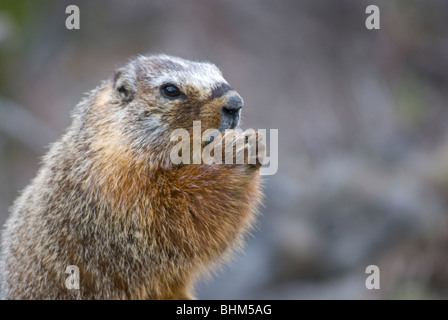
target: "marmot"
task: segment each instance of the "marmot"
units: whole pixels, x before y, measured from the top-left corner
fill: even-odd
[[[137,56],[130,60],[79,103],[72,114],[72,123],[64,135],[51,146],[36,177],[15,202],[2,235],[2,250],[0,263],[1,297],[5,299],[190,299],[194,280],[220,263],[234,249],[240,246],[244,235],[250,228],[262,196],[259,173],[260,164],[172,164],[169,160],[170,132],[178,127],[192,130],[192,121],[201,120],[202,130],[214,128],[221,130],[238,127],[243,99],[226,81],[217,67],[209,62],[195,62],[165,55]],[[67,289],[65,269],[72,265],[79,267],[79,289]],[[263,142],[258,152],[266,147]]]

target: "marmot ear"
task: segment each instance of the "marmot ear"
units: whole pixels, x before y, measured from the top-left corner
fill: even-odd
[[[135,77],[127,73],[123,70],[117,70],[114,75],[113,81],[114,85],[114,89],[117,95],[121,101],[126,103],[131,102],[134,98],[136,90]]]

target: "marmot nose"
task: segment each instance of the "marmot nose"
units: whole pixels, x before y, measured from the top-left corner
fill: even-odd
[[[233,96],[229,98],[226,105],[222,107],[223,112],[229,115],[233,115],[237,113],[243,106],[243,100],[238,96]]]

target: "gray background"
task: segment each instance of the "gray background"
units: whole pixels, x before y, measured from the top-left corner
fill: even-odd
[[[448,41],[448,1],[310,1],[117,1],[14,1],[0,3],[0,224],[4,223],[13,200],[35,175],[47,146],[61,135],[70,122],[70,111],[88,90],[93,89],[127,58],[137,54],[162,52],[198,60],[206,59],[218,65],[229,82],[245,99],[243,128],[279,128],[279,173],[265,179],[266,201],[257,227],[244,252],[210,279],[202,281],[197,287],[197,297],[213,299],[269,298],[306,299],[448,298],[448,292],[448,201]],[[377,3],[381,10],[381,30],[368,31],[365,27],[365,7]],[[65,28],[65,6],[76,3],[81,11],[81,29],[70,31]],[[370,291],[365,288],[365,268],[373,263],[381,269],[381,289]]]

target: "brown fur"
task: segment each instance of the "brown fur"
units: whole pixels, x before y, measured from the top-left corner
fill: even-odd
[[[137,57],[116,71],[114,78],[106,81],[78,105],[73,116],[73,122],[64,136],[52,145],[37,176],[16,201],[2,236],[2,256],[0,261],[1,297],[8,299],[190,299],[193,283],[197,277],[215,267],[234,249],[241,245],[243,235],[251,228],[256,208],[261,198],[258,165],[227,165],[209,164],[173,165],[168,161],[170,148],[169,133],[175,128],[185,128],[190,131],[194,120],[202,120],[202,129],[217,128],[220,122],[220,109],[229,96],[238,94],[233,90],[218,97],[212,97],[213,88],[222,84],[219,71],[212,64],[198,63],[165,56]],[[168,100],[161,97],[156,79],[176,74],[174,80],[188,97],[182,100]],[[80,290],[68,290],[65,286],[65,270],[68,265],[77,265],[80,270]],[[125,103],[116,89],[123,84],[132,94],[132,101]]]

